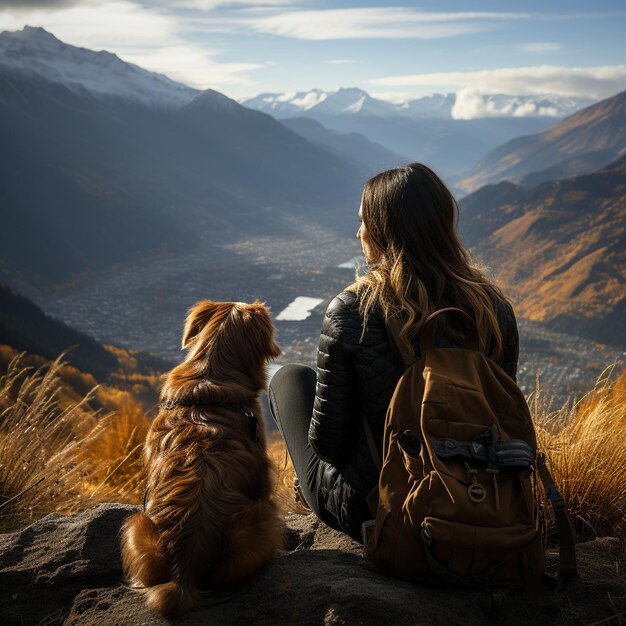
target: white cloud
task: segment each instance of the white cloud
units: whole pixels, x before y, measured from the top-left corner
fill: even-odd
[[[326,61],[329,64],[336,65],[340,65],[356,63],[356,61],[355,60],[345,59],[334,59]]]
[[[553,42],[533,42],[523,44],[519,47],[521,51],[534,54],[540,54],[559,51],[564,47],[561,44]]]
[[[172,6],[197,9],[203,11],[211,11],[217,8],[240,7],[273,7],[297,4],[297,0],[160,0],[161,4]]]
[[[188,85],[202,89],[211,87],[218,90],[225,86],[253,84],[247,73],[264,66],[258,63],[228,63],[217,60],[222,51],[186,41],[179,33],[180,26],[175,15],[163,13],[153,8],[149,9],[126,0],[100,1],[79,6],[39,9],[17,13],[0,11],[0,30],[17,30],[28,24],[44,27],[66,43],[97,50],[104,49],[115,53],[126,61],[133,62],[147,69],[163,73]]]
[[[551,104],[542,104],[541,101],[523,100],[514,97],[508,98],[495,97],[491,98],[471,89],[462,89],[456,95],[455,103],[452,108],[451,114],[454,119],[472,119],[488,117],[516,117],[539,116],[554,117],[563,113]]]
[[[413,87],[444,88],[448,90],[470,89],[474,92],[485,94],[496,93],[515,95],[538,95],[549,94],[565,96],[575,96],[596,99],[604,98],[626,89],[626,65],[590,67],[543,66],[460,72],[445,72],[385,77],[368,80],[370,84],[392,87]]]
[[[426,39],[451,37],[483,31],[492,27],[495,21],[530,18],[531,14],[523,13],[480,12],[426,12],[404,7],[373,7],[342,9],[290,11],[269,15],[261,14],[241,21],[239,25],[244,25],[259,33],[309,40],[410,38]]]

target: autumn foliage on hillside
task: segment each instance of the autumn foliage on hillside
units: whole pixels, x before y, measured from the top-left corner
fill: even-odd
[[[68,384],[67,366],[59,359],[51,364],[33,366],[25,355],[17,355],[9,364],[5,375],[0,377],[0,505],[43,477],[43,481],[0,511],[0,530],[12,530],[53,511],[69,515],[106,501],[140,503],[143,493],[142,446],[150,421],[144,409],[130,392],[97,386],[81,397]],[[614,536],[626,539],[626,377],[626,372],[616,379],[607,377],[579,402],[552,413],[543,410],[538,390],[530,398],[538,433],[539,445],[548,455],[555,480],[567,502],[577,539],[582,541],[604,536]],[[276,496],[284,511],[304,512],[293,498],[293,470],[280,437],[270,438],[269,451],[275,466]],[[548,540],[555,538],[550,508],[544,502],[542,508],[546,518]],[[70,379],[78,375],[70,370]]]

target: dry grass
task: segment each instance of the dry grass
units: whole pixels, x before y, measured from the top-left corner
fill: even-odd
[[[610,376],[611,371],[607,370],[594,389],[578,402],[553,413],[543,411],[539,390],[535,391],[531,404],[537,428],[539,448],[547,453],[554,480],[566,501],[577,540],[585,541],[605,536],[619,537],[623,542],[626,538],[626,371],[613,383]],[[548,524],[548,537],[552,536],[554,531],[552,512],[544,499],[543,506]]]
[[[0,530],[9,531],[31,522],[52,511],[67,514],[75,513],[103,501],[139,502],[141,489],[141,449],[149,421],[139,406],[128,394],[117,394],[118,410],[106,414],[93,408],[93,404],[100,404],[97,396],[107,392],[98,386],[85,396],[77,398],[75,393],[68,393],[67,384],[61,377],[65,372],[61,356],[53,363],[36,368],[25,364],[26,358],[21,354],[12,360],[5,375],[0,378],[0,504],[18,494],[40,479],[45,479],[33,489],[0,511]]]
[[[9,505],[1,512],[0,523],[6,529],[31,521],[52,510],[68,513],[77,508],[76,504],[82,497],[80,486],[82,468],[71,458],[78,427],[93,421],[97,416],[87,409],[88,399],[66,404],[62,403],[62,387],[59,383],[59,371],[62,366],[59,359],[48,367],[35,370],[23,366],[23,360],[17,357],[10,364],[6,375],[0,378],[0,495],[5,498],[14,496],[42,477],[45,481],[22,497],[18,504]]]

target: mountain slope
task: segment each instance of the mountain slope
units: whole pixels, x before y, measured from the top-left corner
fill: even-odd
[[[555,124],[536,135],[515,138],[489,153],[475,166],[469,176],[459,183],[459,187],[467,191],[472,191],[483,185],[502,180],[518,181],[532,173],[554,168],[554,174],[576,175],[600,168],[622,155],[626,149],[626,91],[586,108]],[[536,175],[529,180],[536,182]]]
[[[408,163],[409,159],[388,150],[381,145],[371,141],[361,133],[344,133],[328,129],[313,119],[302,117],[281,119],[281,123],[313,143],[323,146],[345,157],[356,161],[373,174],[379,171]]]
[[[122,350],[107,349],[87,334],[75,330],[47,315],[31,301],[0,284],[0,344],[7,345],[19,351],[25,351],[32,355],[37,355],[53,361],[63,352],[69,349],[65,359],[80,370],[94,375],[99,381],[103,381],[122,365],[115,354],[122,354]],[[131,355],[135,366],[133,371],[142,373],[166,371],[170,364],[155,356],[136,352]]]
[[[626,184],[626,156],[606,168],[593,173],[544,184],[530,191],[508,182],[483,188],[461,200],[461,231],[465,241],[477,256],[493,269],[504,288],[513,297],[518,315],[544,322],[551,328],[587,337],[605,343],[626,347]]]

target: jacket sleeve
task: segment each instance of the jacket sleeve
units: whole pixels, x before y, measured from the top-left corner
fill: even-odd
[[[317,380],[315,401],[309,431],[309,442],[318,456],[336,467],[341,467],[345,461],[354,444],[356,424],[358,420],[357,409],[352,401],[356,375],[351,355],[345,350],[344,339],[345,322],[349,313],[350,305],[341,299],[341,294],[330,303],[323,322],[317,354]]]

